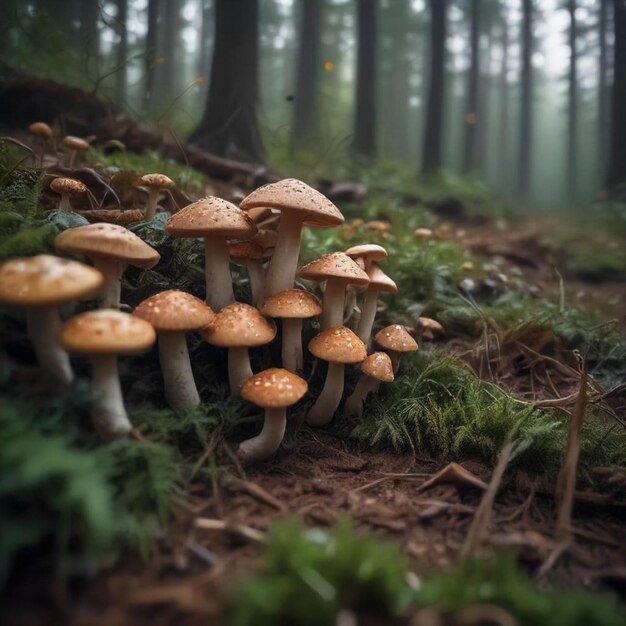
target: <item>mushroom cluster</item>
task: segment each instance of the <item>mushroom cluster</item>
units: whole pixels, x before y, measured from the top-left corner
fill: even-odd
[[[128,264],[147,271],[159,263],[160,253],[123,226],[100,222],[65,230],[55,238],[56,252],[90,260],[95,269],[77,261],[48,256],[13,260],[0,266],[0,302],[27,307],[28,330],[41,368],[58,383],[70,384],[73,376],[67,352],[91,357],[93,378],[92,420],[98,433],[106,439],[129,434],[132,427],[125,410],[117,369],[118,358],[147,350],[157,339],[166,402],[178,413],[198,406],[204,401],[194,381],[193,364],[187,345],[187,333],[195,332],[210,345],[228,349],[228,379],[231,393],[265,409],[265,423],[259,435],[241,443],[237,452],[245,464],[275,454],[284,436],[287,408],[304,398],[309,386],[303,378],[306,362],[302,336],[309,336],[308,353],[326,365],[325,381],[306,415],[306,422],[315,428],[328,424],[336,415],[344,395],[346,366],[358,367],[361,377],[344,404],[344,415],[361,415],[366,398],[383,382],[393,382],[402,352],[417,350],[417,344],[404,327],[396,325],[379,330],[373,340],[381,351],[368,354],[380,294],[397,292],[396,284],[380,268],[388,254],[380,245],[366,244],[324,255],[298,269],[302,227],[330,228],[343,224],[344,219],[338,208],[326,197],[300,180],[286,179],[260,187],[244,198],[239,206],[218,197],[208,197],[195,201],[169,217],[165,229],[170,236],[203,239],[205,254],[205,290],[203,299],[173,288],[143,299],[131,314],[120,310],[121,280]],[[144,218],[153,218],[160,193],[174,185],[169,178],[150,173],[140,180],[149,193]],[[280,364],[254,373],[250,354],[277,339],[281,339]],[[81,313],[61,325],[57,306],[70,300],[96,298],[99,308]],[[236,302],[232,273],[235,265],[246,267],[250,286],[250,302]],[[356,293],[361,293],[360,318],[353,329],[346,327],[345,309]],[[68,200],[75,181],[56,179],[53,188],[62,195],[61,210],[72,210]],[[323,284],[322,299],[295,280]],[[76,141],[65,144],[79,150]]]

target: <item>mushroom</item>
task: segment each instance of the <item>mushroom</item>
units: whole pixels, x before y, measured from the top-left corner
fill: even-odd
[[[273,321],[265,317],[254,307],[241,303],[234,303],[223,308],[206,328],[200,331],[201,336],[209,343],[216,346],[228,348],[228,369],[230,390],[232,396],[239,395],[241,387],[246,380],[253,374],[251,367],[248,348],[267,344],[273,340],[276,334],[276,327]]]
[[[372,263],[378,262],[384,260],[388,255],[385,248],[377,244],[360,244],[345,250],[345,254],[354,260],[367,272]]]
[[[364,343],[351,330],[344,326],[339,326],[325,330],[311,340],[308,347],[311,353],[318,358],[329,362],[324,386],[316,401],[309,411],[306,420],[310,426],[322,426],[328,424],[332,419],[341,399],[344,387],[344,368],[346,363],[358,363],[366,359],[367,353]]]
[[[280,292],[293,287],[297,268],[300,248],[301,231],[303,226],[322,227],[333,227],[342,224],[345,219],[334,204],[322,194],[301,181],[291,178],[264,185],[247,196],[239,205],[245,210],[261,207],[270,207],[281,210],[277,244],[266,274],[266,296],[273,296]]]
[[[142,176],[140,180],[143,186],[148,188],[148,200],[145,209],[145,219],[149,220],[153,219],[156,213],[158,198],[161,191],[166,190],[174,186],[174,182],[168,177],[162,174],[154,173],[152,174],[147,174]]]
[[[422,337],[426,341],[433,341],[437,336],[445,334],[445,329],[440,323],[433,319],[426,317],[419,317],[416,324],[416,330]]]
[[[56,249],[61,252],[76,255],[83,255],[93,260],[94,264],[104,275],[104,285],[102,290],[100,306],[104,308],[120,308],[121,277],[127,266],[132,265],[146,269],[154,267],[160,259],[159,253],[132,232],[120,225],[112,224],[95,223],[68,229],[56,236],[54,243]]]
[[[54,146],[53,132],[50,126],[43,122],[35,122],[30,124],[28,128],[29,132],[39,138],[41,142],[41,150],[40,161],[42,167],[44,158],[46,141],[51,140]]]
[[[383,352],[375,352],[370,355],[361,363],[359,367],[362,373],[352,393],[347,399],[344,406],[344,413],[348,416],[352,415],[361,416],[363,412],[363,405],[369,393],[375,390],[378,386],[380,382],[393,382],[394,378],[393,366],[389,355]]]
[[[415,238],[419,240],[430,240],[433,236],[433,232],[430,228],[421,227],[415,229],[413,233]]]
[[[294,374],[284,369],[278,368],[270,368],[252,376],[242,385],[241,394],[244,399],[265,409],[265,415],[264,424],[260,434],[241,443],[237,452],[238,457],[246,464],[256,460],[268,458],[278,449],[283,439],[286,426],[286,408],[296,403],[306,394],[308,386],[306,381]]]
[[[262,314],[274,318],[282,318],[282,341],[281,352],[282,364],[284,368],[294,373],[303,369],[302,330],[302,320],[320,315],[322,308],[318,299],[312,294],[304,290],[290,289],[279,293],[266,299],[260,309]]]
[[[398,289],[394,281],[384,273],[376,263],[371,263],[367,271],[370,281],[366,288],[357,329],[357,334],[366,345],[369,345],[370,337],[377,310],[378,292],[396,293]]]
[[[396,324],[381,329],[375,336],[375,342],[389,353],[393,366],[393,371],[395,375],[398,370],[400,357],[401,353],[417,351],[419,348],[416,342],[402,325]]]
[[[61,195],[61,200],[58,209],[61,212],[69,213],[73,211],[70,201],[70,196],[74,195],[78,195],[87,191],[87,187],[80,181],[70,178],[59,177],[52,180],[50,184],[50,189],[56,193]]]
[[[263,261],[271,257],[270,252],[254,241],[241,241],[230,244],[228,249],[231,260],[237,264],[246,267],[250,279],[251,297],[252,304],[257,307],[260,305],[264,298],[265,282],[265,274],[263,266]]]
[[[337,326],[341,326],[343,322],[345,294],[347,285],[365,286],[370,282],[366,273],[352,259],[342,252],[336,252],[324,256],[310,263],[299,270],[298,275],[302,278],[315,281],[326,281],[323,300],[323,312],[320,326],[322,330]]]
[[[220,198],[214,197],[207,197],[185,207],[170,217],[165,227],[169,234],[179,237],[203,237],[205,245],[205,259],[206,303],[217,312],[235,301],[230,270],[227,238],[248,239],[256,233],[256,227],[250,218],[238,207]]]
[[[72,136],[65,136],[61,143],[68,150],[68,154],[66,158],[66,167],[73,168],[76,160],[76,156],[78,152],[83,152],[89,149],[89,143],[86,141],[80,138]]]
[[[118,356],[139,354],[149,348],[156,339],[155,329],[148,322],[130,314],[110,309],[85,312],[78,315],[65,323],[60,332],[60,343],[70,352],[92,357],[92,401],[91,418],[97,432],[105,441],[129,434],[132,428],[124,406],[118,371]]]
[[[160,363],[164,382],[165,396],[170,407],[177,411],[195,407],[200,404],[200,398],[193,376],[186,339],[186,331],[200,330],[208,325],[216,315],[201,299],[179,290],[167,290],[143,300],[133,311],[134,315],[147,321],[158,331],[158,342]]]
[[[103,276],[99,271],[82,263],[49,255],[39,255],[28,258],[17,258],[3,263],[0,267],[0,302],[10,305],[26,307],[27,331],[45,380],[63,386],[69,385],[73,379],[73,374],[67,353],[62,348],[56,335],[61,326],[58,306],[75,300],[92,298],[98,293],[103,283]]]

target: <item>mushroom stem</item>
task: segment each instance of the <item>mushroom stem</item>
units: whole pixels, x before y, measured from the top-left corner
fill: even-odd
[[[344,387],[344,364],[329,362],[324,387],[317,400],[308,413],[306,420],[309,425],[314,426],[323,426],[329,423],[332,419],[341,399]]]
[[[103,439],[109,440],[126,435],[130,432],[132,426],[129,420],[124,406],[119,378],[117,358],[115,355],[99,355],[92,358],[92,387],[93,395],[91,416],[95,429]]]
[[[69,194],[63,193],[59,204],[58,211],[65,213],[69,213],[73,211],[69,199]]]
[[[76,158],[77,150],[70,150],[67,156],[66,161],[66,167],[71,168],[75,167],[74,166],[75,160]]]
[[[262,261],[259,259],[247,259],[246,266],[249,274],[252,300],[252,304],[256,307],[259,307],[265,299],[265,274]]]
[[[145,220],[151,220],[155,217],[158,201],[157,203],[158,199],[161,189],[149,187],[149,191],[148,200],[146,205],[144,217]]]
[[[392,363],[393,370],[394,376],[397,374],[399,368],[400,362],[400,358],[401,354],[402,353],[390,350],[389,349],[388,353]]]
[[[270,297],[280,292],[293,287],[296,273],[300,248],[300,243],[302,227],[302,221],[294,212],[282,211],[277,236],[277,243],[267,271],[265,286],[266,296]]]
[[[378,291],[374,289],[367,289],[364,296],[361,314],[359,320],[357,331],[357,334],[367,347],[369,345],[372,328],[375,320],[377,309]]]
[[[265,408],[265,414],[264,425],[259,435],[244,441],[240,445],[238,451],[238,455],[241,460],[246,463],[267,458],[277,451],[283,439],[286,427],[286,408]]]
[[[104,275],[104,281],[100,296],[100,308],[110,308],[119,309],[120,305],[121,285],[121,278],[127,266],[127,264],[115,259],[111,259],[102,257],[94,258],[94,266]]]
[[[241,388],[244,382],[253,375],[250,362],[248,348],[244,347],[230,347],[228,350],[228,365],[229,383],[231,396],[239,396]]]
[[[176,411],[195,407],[200,404],[200,399],[194,379],[191,367],[185,331],[160,331],[159,336],[159,355],[165,390],[165,397],[170,407]]]
[[[206,293],[205,302],[216,311],[218,311],[235,301],[232,285],[232,277],[230,271],[228,246],[225,238],[221,237],[209,235],[205,237],[205,271]]]
[[[282,338],[281,355],[283,368],[294,373],[303,369],[302,331],[302,319],[294,318],[283,318],[282,323]]]
[[[353,391],[353,392],[347,399],[344,406],[344,414],[347,416],[355,415],[361,417],[363,413],[363,407],[368,395],[376,389],[379,383],[379,381],[369,376],[362,374]]]
[[[344,305],[346,288],[345,282],[338,280],[327,279],[325,287],[322,306],[322,314],[320,322],[320,329],[323,330],[337,326],[341,326],[343,323]]]
[[[36,355],[39,365],[47,380],[52,384],[59,385],[65,387],[70,385],[74,377],[68,354],[62,348],[57,338],[61,325],[58,309],[56,306],[44,306],[46,307],[28,308],[26,314],[28,335]]]

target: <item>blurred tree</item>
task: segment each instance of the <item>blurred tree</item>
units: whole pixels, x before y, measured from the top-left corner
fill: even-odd
[[[127,27],[128,15],[128,0],[116,0],[115,30],[119,39],[116,48],[116,66],[117,68],[115,76],[116,82],[116,95],[120,102],[125,103],[127,96],[127,73],[128,51],[128,31]]]
[[[606,167],[609,138],[609,118],[610,114],[609,105],[608,56],[608,47],[607,43],[608,27],[608,17],[610,0],[600,0],[598,9],[599,13],[598,18],[598,39],[599,45],[598,68],[598,162],[600,180],[604,181],[606,173]]]
[[[570,52],[570,59],[568,75],[568,105],[567,158],[566,197],[573,202],[577,197],[577,185],[578,177],[577,173],[578,155],[577,137],[578,127],[578,70],[577,29],[576,14],[577,4],[576,0],[567,0],[566,9],[569,15],[568,41]]]
[[[155,101],[155,67],[157,59],[158,33],[158,26],[161,0],[148,0],[147,7],[147,29],[145,41],[145,62],[144,73],[145,79],[144,102],[146,110],[153,110]]]
[[[509,65],[509,26],[505,16],[500,20],[501,36],[501,64],[499,72],[499,129],[498,133],[499,141],[497,174],[503,186],[506,187],[509,180],[509,139],[511,132],[509,116],[509,93],[510,89],[508,81]]]
[[[357,67],[357,75],[355,99],[355,126],[353,144],[353,149],[356,154],[371,159],[376,156],[376,133],[377,129],[376,118],[377,55],[378,0],[357,0],[357,38],[358,44]]]
[[[215,38],[210,81],[204,113],[199,124],[190,137],[189,141],[216,155],[250,161],[261,162],[265,156],[258,125],[256,112],[258,93],[258,0],[215,0]]]
[[[531,175],[532,131],[532,113],[533,91],[532,63],[533,45],[533,19],[534,7],[533,0],[522,0],[521,53],[521,85],[520,118],[519,154],[518,175],[518,192],[522,198],[528,198]]]
[[[200,44],[198,47],[196,72],[197,76],[208,77],[210,69],[210,47],[208,44],[212,39],[212,15],[213,5],[212,0],[199,0],[200,4],[200,9],[199,14],[201,23],[200,26]]]
[[[480,0],[469,0],[470,40],[470,62],[468,74],[467,97],[464,119],[465,124],[464,149],[463,170],[467,172],[475,169],[477,164],[477,123],[483,124],[482,117],[479,122],[479,88],[480,54],[479,46],[480,42]]]
[[[181,34],[181,0],[167,0],[161,4],[162,13],[159,22],[159,41],[158,48],[159,60],[156,79],[157,105],[161,107],[170,103],[178,96],[182,87],[183,64],[180,52]]]
[[[79,12],[80,28],[78,32],[78,42],[81,51],[85,53],[88,58],[97,58],[99,54],[100,44],[99,22],[100,14],[100,5],[98,0],[81,0],[78,4]],[[72,3],[69,8],[71,12]],[[63,26],[67,28],[67,23]]]
[[[614,18],[614,53],[611,124],[610,149],[607,182],[609,189],[614,190],[619,186],[626,184],[626,54],[626,0],[613,0]]]

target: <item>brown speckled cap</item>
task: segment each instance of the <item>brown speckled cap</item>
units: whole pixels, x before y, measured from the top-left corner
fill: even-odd
[[[59,194],[71,194],[71,195],[83,193],[87,191],[87,187],[81,182],[71,178],[59,177],[52,180],[50,184],[50,189]]]
[[[49,255],[39,255],[33,257],[13,259],[0,265],[0,301],[8,304],[31,307],[51,305],[74,300],[87,299],[97,296],[103,282],[103,276],[98,270],[80,262]]]
[[[385,382],[393,382],[394,378],[393,367],[390,356],[383,352],[375,352],[368,356],[359,366],[362,372],[369,377]]]
[[[170,217],[166,225],[166,229],[169,234],[180,237],[204,237],[211,234],[231,238],[248,238],[253,236],[257,230],[255,225],[246,213],[230,202],[217,197],[211,196],[188,205]]]
[[[151,324],[130,314],[111,309],[101,309],[80,314],[67,321],[62,328],[59,336],[61,344],[68,351],[85,355],[130,355],[142,352],[150,347],[156,339],[156,333]]]
[[[188,293],[178,290],[166,290],[142,301],[133,311],[134,315],[149,322],[158,331],[177,331],[196,330],[206,327],[216,315],[211,308],[200,299]]]
[[[282,368],[270,368],[251,376],[243,385],[241,389],[241,396],[248,401],[264,408],[285,408],[296,403],[306,394],[308,387],[307,382],[298,376]]]
[[[248,259],[254,259],[258,260],[270,258],[272,253],[268,250],[265,250],[260,244],[254,241],[241,241],[239,242],[231,243],[228,247],[229,256],[236,261],[244,261]]]
[[[372,261],[380,261],[388,257],[388,255],[385,249],[381,246],[377,244],[361,244],[350,248],[344,251],[351,259],[363,259],[367,265]]]
[[[90,258],[103,258],[118,259],[132,265],[147,269],[154,267],[160,259],[159,253],[136,235],[122,226],[115,224],[96,223],[69,229],[56,236],[54,243],[56,249],[67,254],[84,255]]]
[[[62,143],[67,149],[82,151],[87,150],[90,146],[88,142],[81,138],[73,136],[67,136],[62,139]]]
[[[255,207],[257,208],[250,209],[246,211],[247,215],[257,224],[266,220],[272,219],[275,215],[271,208],[267,207]]]
[[[325,330],[312,339],[309,343],[308,348],[313,355],[325,361],[340,363],[358,363],[364,360],[367,355],[365,344],[361,340],[354,332],[344,326],[339,326]]]
[[[376,263],[372,263],[368,269],[368,274],[370,282],[367,288],[390,293],[396,293],[398,289],[396,284],[390,277],[386,275]]]
[[[276,327],[273,321],[265,317],[255,307],[241,303],[234,303],[223,308],[206,328],[201,331],[202,337],[210,344],[221,347],[251,347],[263,345],[272,341],[276,334]]]
[[[359,267],[352,259],[342,252],[335,252],[324,256],[306,265],[299,270],[298,275],[302,278],[315,281],[323,281],[329,279],[337,279],[356,286],[366,286],[369,282],[369,278],[366,272]]]
[[[321,315],[322,310],[321,304],[318,299],[312,294],[306,291],[297,289],[288,289],[266,299],[260,309],[263,314],[275,318],[288,318],[303,319]]]
[[[261,207],[270,207],[282,210],[296,211],[301,213],[303,222],[306,226],[321,227],[332,227],[342,224],[344,220],[343,216],[337,207],[325,196],[302,181],[292,178],[289,178],[262,186],[251,193],[241,202],[240,207],[245,210]]]
[[[51,127],[47,124],[43,122],[35,122],[30,124],[28,128],[29,132],[35,135],[46,138],[52,138],[53,134]]]
[[[397,352],[410,352],[418,350],[418,345],[415,341],[402,325],[395,324],[381,329],[375,336],[376,343],[385,349]]]
[[[140,179],[141,185],[152,188],[163,189],[171,188],[175,183],[168,177],[162,174],[156,173],[149,174],[143,175]]]

